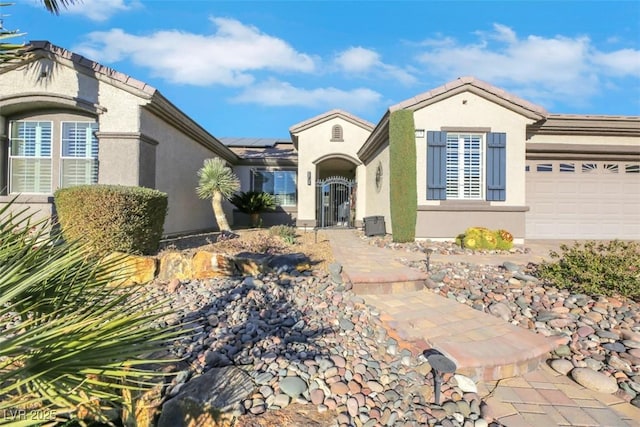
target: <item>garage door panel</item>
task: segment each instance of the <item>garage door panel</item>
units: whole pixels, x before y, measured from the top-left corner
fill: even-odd
[[[625,164],[608,161],[606,166],[601,162],[588,162],[598,166],[586,172],[580,168],[576,173],[559,173],[559,163],[554,164],[553,172],[537,172],[535,164],[531,164],[526,177],[526,199],[530,210],[527,214],[527,238],[605,239],[640,239],[640,174],[626,173]],[[553,163],[545,160],[537,163]]]

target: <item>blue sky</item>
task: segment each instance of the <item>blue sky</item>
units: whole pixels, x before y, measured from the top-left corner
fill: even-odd
[[[4,27],[25,32],[24,40],[48,40],[152,85],[214,136],[288,137],[289,126],[337,107],[376,124],[389,106],[463,76],[474,76],[544,107],[552,113],[640,115],[640,1],[439,1],[351,1],[202,1],[86,0],[57,16],[46,13],[39,0],[14,0],[17,4],[5,10]]]

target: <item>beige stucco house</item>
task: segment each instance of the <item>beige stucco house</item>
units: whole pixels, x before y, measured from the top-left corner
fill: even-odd
[[[51,215],[53,207],[52,196],[55,189],[69,185],[99,183],[141,186],[158,189],[169,194],[169,207],[164,229],[167,234],[181,233],[210,228],[215,225],[209,202],[198,199],[194,190],[197,185],[197,173],[205,158],[220,157],[233,164],[239,160],[234,153],[177,108],[156,89],[128,76],[47,42],[33,42],[31,52],[26,60],[14,65],[7,65],[0,69],[0,203],[6,202],[18,195],[15,208],[30,207],[44,215]]]
[[[417,238],[451,239],[471,225],[507,229],[520,241],[533,238],[640,239],[640,117],[628,117],[555,114],[475,78],[464,77],[390,107],[375,125],[342,110],[333,110],[291,126],[289,139],[214,137],[164,98],[157,90],[130,77],[46,42],[33,42],[32,56],[25,62],[0,69],[0,204],[17,196],[20,206],[29,206],[48,216],[52,211],[52,195],[56,188],[83,183],[139,185],[158,189],[169,194],[169,215],[165,224],[165,235],[216,228],[208,202],[196,198],[197,172],[206,158],[221,157],[229,163],[240,178],[243,191],[267,191],[276,197],[279,209],[263,216],[264,226],[285,223],[309,229],[318,226],[346,227],[361,226],[365,217],[383,218],[387,233],[392,231],[390,193],[404,189],[389,186],[389,116],[401,108],[414,112],[418,205],[416,233]],[[228,216],[237,227],[246,224],[249,218],[226,205]]]

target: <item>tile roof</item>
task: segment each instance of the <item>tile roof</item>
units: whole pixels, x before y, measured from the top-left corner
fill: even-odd
[[[53,44],[48,41],[29,41],[29,51],[42,51],[49,52],[59,57],[70,61],[76,65],[89,69],[93,72],[117,81],[136,91],[141,91],[152,97],[157,91],[155,88],[137,79],[91,60],[83,56]]]
[[[292,144],[292,141],[290,140],[279,138],[261,138],[239,137],[223,137],[217,139],[228,147],[241,147],[264,148],[269,148],[273,147],[278,144]]]
[[[367,121],[340,109],[334,109],[291,126],[289,130],[292,134],[306,129],[312,126],[329,120],[336,117],[340,117],[367,130],[371,131],[375,126],[374,124]]]
[[[488,95],[496,97],[506,103],[523,110],[530,115],[540,119],[548,117],[549,113],[542,107],[532,103],[492,85],[474,77],[467,76],[462,77],[426,92],[420,94],[389,107],[390,112],[403,109],[417,109],[436,101],[442,98],[446,98],[466,90],[470,90],[480,95]]]

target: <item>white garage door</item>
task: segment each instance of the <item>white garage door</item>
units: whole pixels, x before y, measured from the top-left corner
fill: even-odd
[[[526,183],[526,201],[531,210],[526,215],[526,237],[532,239],[640,239],[640,163],[635,162],[591,161],[551,161],[538,160],[527,162]]]

